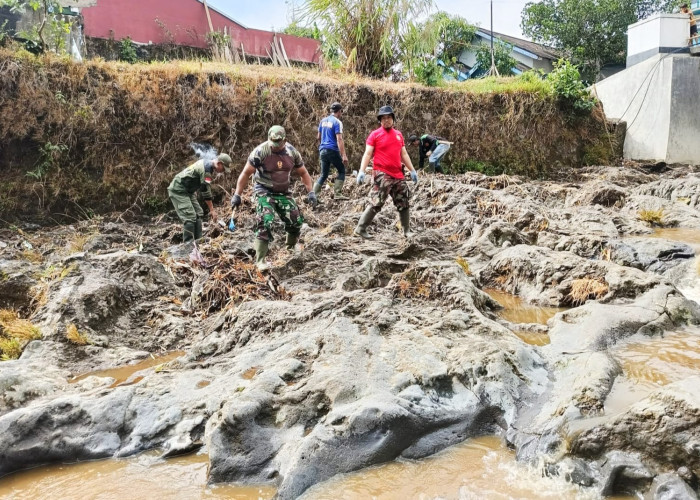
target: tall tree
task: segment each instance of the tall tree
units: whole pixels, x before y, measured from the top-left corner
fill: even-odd
[[[402,38],[414,25],[414,20],[429,12],[433,5],[433,0],[305,0],[299,10],[300,17],[311,23],[317,23],[323,34],[325,40],[331,45],[337,47],[346,58],[347,67],[366,75],[376,77],[384,76],[394,64],[401,60],[400,43]]]
[[[627,26],[656,12],[669,10],[678,0],[542,0],[528,3],[523,10],[521,26],[524,34],[537,41],[561,50],[576,64],[580,66],[582,75],[587,81],[594,81],[604,65],[624,62],[626,55],[626,38]]]

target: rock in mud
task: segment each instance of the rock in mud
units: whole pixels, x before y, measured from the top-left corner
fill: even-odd
[[[483,286],[497,288],[519,296],[528,302],[550,306],[577,305],[577,298],[571,290],[575,280],[586,279],[598,280],[605,285],[596,298],[607,301],[620,297],[634,298],[661,283],[661,279],[638,270],[621,266],[610,262],[585,259],[568,252],[554,252],[548,249],[523,245],[519,245],[500,251],[478,275],[478,280]]]
[[[697,500],[699,495],[682,479],[676,474],[667,473],[656,476],[653,481],[650,489],[644,497],[645,500]]]
[[[652,238],[629,238],[623,241],[612,242],[608,245],[611,250],[611,260],[616,263],[625,266],[633,267],[658,274],[662,274],[674,267],[681,264],[686,260],[694,257],[695,252],[691,246],[683,243],[668,240]]]
[[[627,453],[615,451],[607,454],[601,462],[601,470],[600,491],[601,495],[608,496],[624,494],[628,495],[632,495],[639,491],[645,490],[653,480],[653,475],[637,456]]]
[[[572,453],[577,456],[588,457],[597,457],[606,450],[621,450],[640,454],[645,457],[645,461],[655,463],[663,467],[675,467],[686,466],[692,469],[700,468],[700,377],[691,377],[665,386],[634,405],[627,411],[605,424],[583,432],[573,440],[571,447]]]

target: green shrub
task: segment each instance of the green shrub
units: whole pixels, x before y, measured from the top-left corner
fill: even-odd
[[[430,59],[425,61],[421,61],[417,66],[415,70],[415,74],[417,81],[427,86],[439,86],[443,79],[443,69],[438,63],[436,59]]]
[[[119,42],[119,60],[127,62],[132,64],[137,62],[139,58],[134,44],[130,37],[126,37]]]
[[[580,76],[579,69],[569,61],[561,59],[554,64],[554,70],[547,75],[547,81],[551,83],[555,95],[565,104],[572,107],[576,112],[589,113],[595,105],[595,98],[588,91]]]

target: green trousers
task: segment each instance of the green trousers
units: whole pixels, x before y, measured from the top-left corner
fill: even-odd
[[[197,199],[196,193],[189,194],[185,192],[173,191],[169,189],[168,192],[170,199],[176,211],[178,216],[183,223],[190,222],[194,223],[197,218],[203,218],[204,212]]]

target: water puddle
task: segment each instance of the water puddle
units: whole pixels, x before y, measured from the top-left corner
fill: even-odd
[[[249,486],[227,485],[207,486],[208,455],[191,455],[163,460],[152,453],[146,453],[129,459],[93,461],[67,465],[50,465],[16,473],[0,479],[0,497],[15,500],[33,500],[43,498],[53,498],[67,500],[122,500],[126,498],[137,499],[213,499],[266,500],[274,498],[276,488],[269,486]]]
[[[134,373],[169,362],[185,354],[185,351],[176,351],[160,356],[151,356],[135,364],[131,365],[85,373],[69,379],[69,383],[75,383],[88,377],[92,376],[108,378],[115,379],[110,388],[126,385],[131,385],[140,381],[144,377],[136,377],[130,380],[130,378]]]
[[[533,323],[544,324],[558,312],[566,311],[568,308],[552,307],[543,307],[525,302],[520,297],[494,289],[483,289],[486,293],[505,308],[497,312],[501,318],[513,323]]]
[[[569,422],[569,430],[573,433],[603,424],[611,418],[626,411],[633,405],[664,385],[695,375],[700,371],[700,328],[695,327],[682,331],[665,333],[663,337],[634,336],[611,353],[622,365],[623,375],[616,379],[604,405],[604,415]]]
[[[258,372],[260,368],[259,366],[254,366],[245,371],[242,375],[242,378],[248,380],[252,379]]]
[[[496,312],[503,319],[512,323],[525,323],[546,324],[549,319],[559,312],[567,310],[567,308],[551,307],[544,307],[528,303],[519,297],[508,293],[493,289],[484,289],[486,293],[505,308]],[[545,333],[514,330],[513,333],[526,343],[532,345],[545,345],[550,343],[549,336]]]
[[[514,452],[508,449],[499,437],[487,436],[472,439],[447,449],[431,457],[416,461],[402,460],[372,467],[348,474],[342,474],[311,488],[301,498],[305,500],[357,500],[361,499],[396,500],[412,499],[427,500],[435,498],[468,500],[553,499],[565,498],[578,500],[599,498],[594,491],[582,489],[559,478],[542,477],[540,472],[516,462]]]
[[[697,253],[700,253],[700,231],[696,229],[678,228],[657,228],[653,233],[646,235],[637,235],[634,237],[644,237],[665,239],[673,241],[685,243],[692,247]]]
[[[517,330],[513,330],[514,334],[527,344],[531,345],[542,346],[550,344],[550,339],[548,333],[523,331]]]

